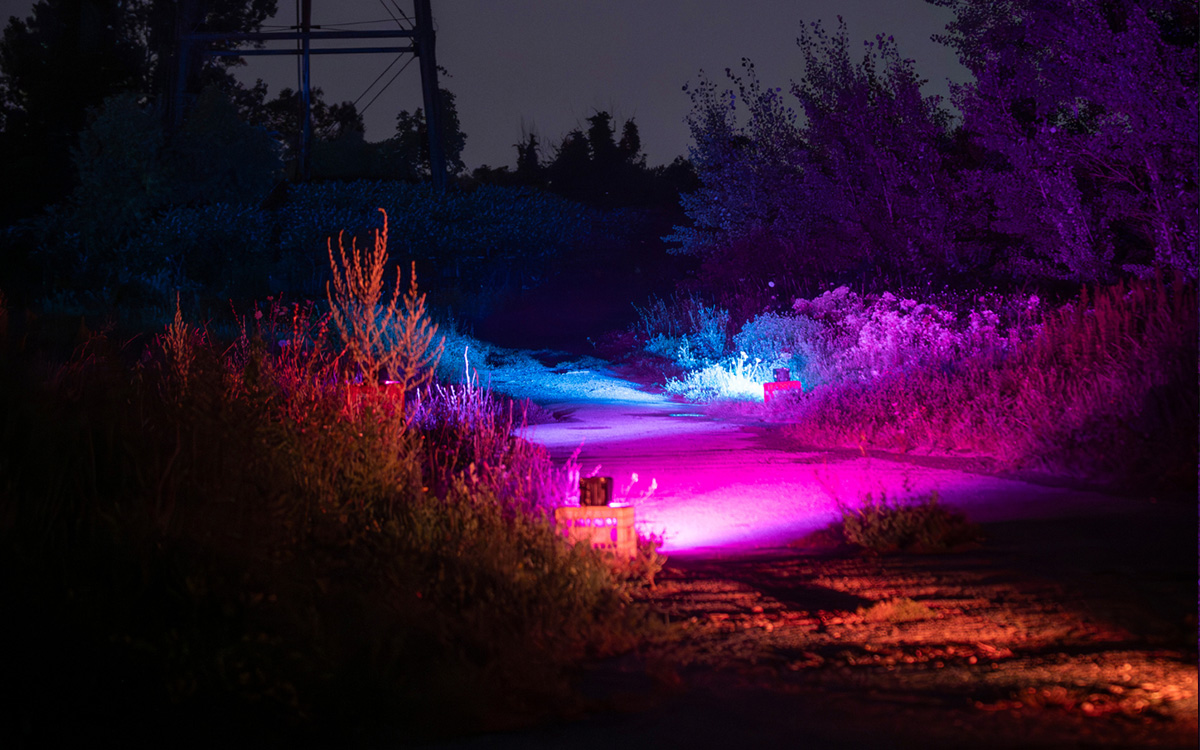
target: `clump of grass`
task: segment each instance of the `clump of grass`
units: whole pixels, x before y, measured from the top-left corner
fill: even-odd
[[[672,360],[684,368],[702,367],[716,362],[727,352],[730,315],[727,310],[706,303],[697,295],[676,295],[667,300],[657,297],[650,299],[645,307],[635,307],[640,320],[634,327],[635,334],[647,352]]]
[[[869,492],[858,507],[852,507],[839,503],[842,518],[841,531],[846,541],[874,553],[911,552],[931,553],[951,551],[979,541],[981,537],[980,529],[968,521],[963,514],[949,509],[940,503],[936,492],[922,499],[890,500],[883,494],[877,501]]]
[[[527,511],[543,514],[564,503],[562,484],[545,448],[520,437],[526,425],[527,404],[515,402],[479,385],[477,376],[458,384],[433,384],[417,392],[409,421],[422,437],[421,447],[428,485],[440,494],[465,472],[475,482],[485,483],[505,504],[522,507]]]
[[[877,602],[869,607],[859,607],[856,613],[868,622],[884,622],[897,623],[924,620],[935,616],[934,611],[927,606],[910,598],[904,597],[896,599]]]
[[[670,378],[663,387],[667,392],[677,394],[694,401],[710,401],[720,399],[761,402],[763,398],[763,383],[772,378],[768,364],[758,360],[751,361],[743,351],[736,357],[728,358],[686,373],[682,378]]]

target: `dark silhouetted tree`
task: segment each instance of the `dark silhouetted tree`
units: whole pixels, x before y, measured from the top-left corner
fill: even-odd
[[[363,118],[352,102],[330,104],[325,101],[323,89],[315,87],[310,90],[310,111],[313,140],[313,168],[315,176],[324,177],[382,176],[382,172],[363,174],[363,170],[371,171],[370,145],[365,143]],[[247,92],[241,89],[242,96],[238,100],[248,121],[271,132],[283,145],[285,158],[292,162],[293,172],[300,150],[302,101],[298,92],[288,87],[281,89],[274,99],[265,100],[265,86],[257,86]]]
[[[617,147],[618,154],[623,163],[641,168],[645,168],[645,156],[642,152],[640,135],[635,121],[631,119],[625,122],[622,129],[622,135]]]
[[[624,122],[620,141],[616,142],[611,113],[600,111],[589,117],[587,130],[573,130],[563,138],[546,170],[549,189],[572,199],[607,206],[630,206],[660,204],[674,201],[675,189],[662,179],[662,171],[647,169],[636,122],[631,119]]]
[[[590,152],[590,157],[593,167],[599,170],[613,167],[620,162],[620,154],[616,146],[611,114],[605,112],[598,112],[588,118],[587,142]]]
[[[935,99],[922,97],[912,61],[901,58],[892,39],[879,36],[856,64],[843,26],[831,37],[816,23],[799,36],[806,74],[790,90],[800,103],[800,114],[785,102],[782,89],[761,85],[751,61],[743,59],[741,74],[725,71],[736,90],[722,91],[707,78],[688,90],[694,102],[690,121],[694,144],[691,154],[703,187],[683,199],[683,208],[693,223],[670,236],[682,252],[707,256],[715,269],[743,263],[748,255],[773,257],[774,272],[824,276],[853,270],[899,281],[946,266],[949,254],[947,194],[953,191],[943,180],[939,147],[949,122]]]
[[[591,150],[587,138],[581,130],[576,129],[569,132],[556,149],[554,158],[546,169],[548,185],[551,190],[567,197],[579,199],[589,190],[588,180],[591,176]]]
[[[540,144],[536,133],[530,132],[524,140],[516,145],[517,152],[516,173],[516,178],[520,183],[528,185],[539,185],[543,183],[545,178],[540,153]]]
[[[6,180],[18,181],[22,190],[10,192],[14,213],[25,213],[65,194],[72,183],[70,150],[80,129],[85,125],[87,108],[98,106],[107,96],[124,91],[145,92],[147,71],[136,18],[118,0],[44,0],[34,5],[29,19],[10,18],[0,43],[0,72],[3,76],[4,131],[0,140],[0,159],[5,164]]]
[[[430,160],[428,146],[426,118],[423,109],[419,108],[411,113],[403,109],[398,115],[396,121],[396,135],[386,143],[387,152],[393,174],[398,178],[415,181],[428,179],[430,174]],[[455,102],[455,94],[441,87],[438,98],[443,132],[443,148],[450,176],[458,175],[465,171],[465,165],[461,157],[466,141],[466,134],[462,132]]]

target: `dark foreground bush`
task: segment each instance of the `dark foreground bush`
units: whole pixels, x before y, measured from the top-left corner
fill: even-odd
[[[651,625],[629,601],[629,589],[591,549],[566,547],[514,478],[553,487],[545,452],[487,432],[503,420],[458,421],[454,440],[479,446],[467,466],[449,460],[437,447],[451,430],[435,420],[415,425],[381,393],[369,390],[351,401],[331,373],[320,326],[297,307],[286,346],[267,345],[252,332],[228,348],[218,347],[180,320],[148,347],[93,334],[65,364],[52,364],[11,336],[0,358],[0,584],[10,637],[0,674],[16,701],[8,706],[22,721],[5,725],[20,746],[80,739],[199,744],[292,741],[349,744],[387,738],[396,740],[510,724],[561,709],[572,701],[564,675],[566,665],[627,648]]]
[[[842,515],[841,530],[846,541],[874,553],[885,553],[903,551],[930,553],[949,551],[979,541],[981,533],[979,528],[966,520],[965,516],[940,504],[935,493],[926,498],[895,501],[882,496],[877,500],[868,493],[858,507],[840,506]]]

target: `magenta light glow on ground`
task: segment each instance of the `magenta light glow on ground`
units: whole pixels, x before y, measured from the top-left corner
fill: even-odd
[[[937,492],[944,503],[964,510],[976,521],[1057,516],[1087,508],[1089,513],[1102,512],[1111,499],[1091,494],[1037,486],[1011,480],[864,457],[828,462],[823,455],[786,452],[770,446],[756,426],[715,420],[663,396],[652,395],[598,371],[576,371],[546,376],[545,382],[535,385],[536,378],[524,377],[525,385],[556,397],[542,402],[563,420],[529,427],[524,436],[547,447],[560,464],[577,451],[582,475],[606,475],[615,477],[614,502],[634,504],[639,532],[663,535],[668,554],[739,552],[787,545],[838,518],[838,501],[855,506],[867,494],[900,498]]]

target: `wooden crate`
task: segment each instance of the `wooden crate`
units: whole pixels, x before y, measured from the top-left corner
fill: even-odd
[[[570,543],[586,542],[597,549],[613,553],[619,557],[633,557],[636,553],[636,535],[634,525],[634,508],[630,506],[619,507],[605,506],[570,506],[557,508],[555,512],[556,525]]]

